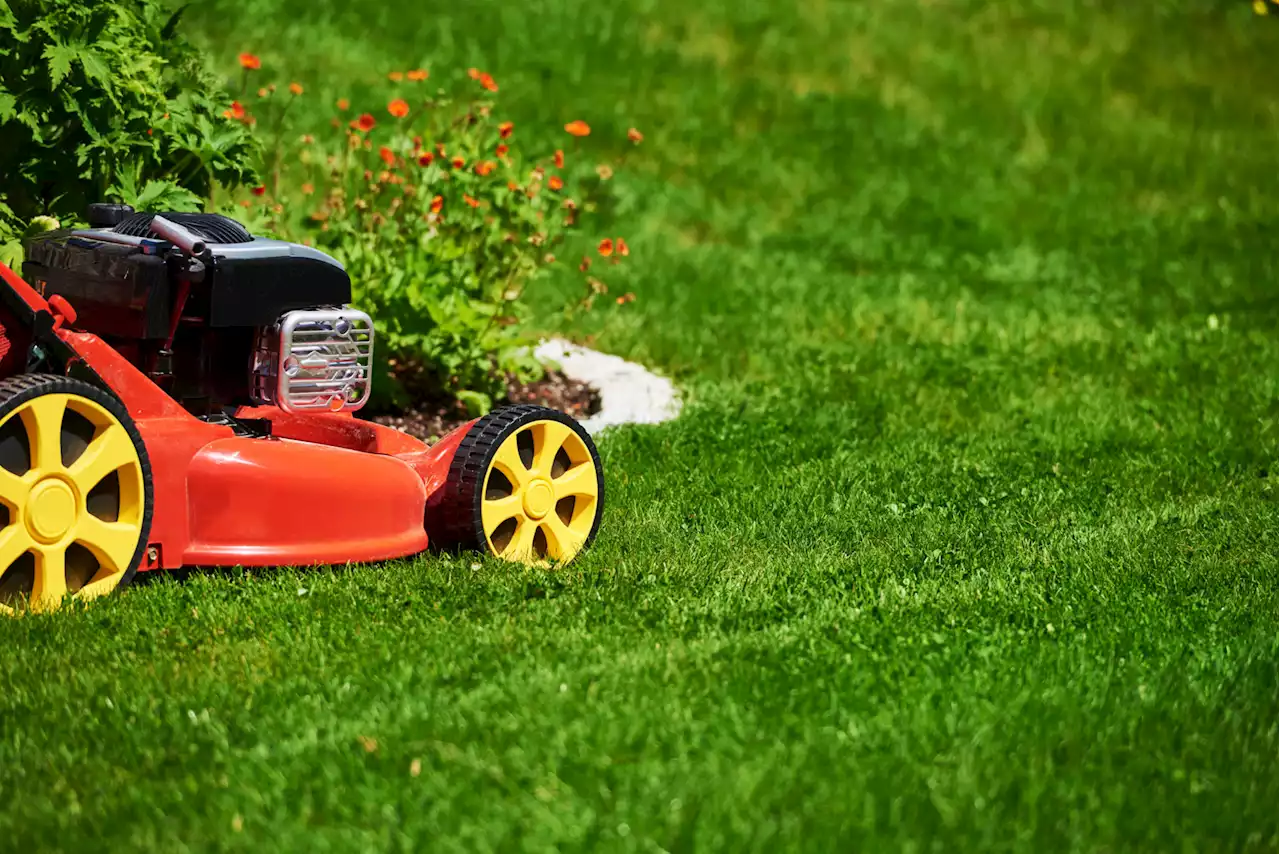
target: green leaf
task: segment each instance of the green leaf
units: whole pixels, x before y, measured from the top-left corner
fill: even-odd
[[[456,393],[457,398],[466,408],[470,417],[479,417],[488,413],[493,408],[493,401],[492,397],[482,392],[470,390],[461,390]]]
[[[92,80],[106,81],[110,75],[110,70],[97,51],[89,47],[81,52],[78,57],[87,77]],[[107,93],[114,103],[114,96],[110,89],[106,89]]]
[[[47,232],[59,229],[61,227],[59,222],[56,218],[48,216],[39,216],[32,219],[22,233],[22,237],[26,239]]]
[[[11,240],[4,243],[0,244],[0,263],[4,264],[12,269],[17,270],[22,264],[25,255],[22,242],[19,240]]]
[[[136,210],[161,210],[181,212],[195,212],[201,210],[201,199],[193,193],[168,181],[151,180],[146,183],[141,192],[134,197],[132,201],[126,199],[124,203],[131,204]]]
[[[171,15],[161,31],[161,38],[166,41],[170,39],[175,35],[178,25],[183,14],[190,4],[189,3],[181,6]]]
[[[73,47],[56,42],[45,47],[43,53],[44,58],[48,60],[48,68],[53,87],[57,87],[69,72],[72,61],[77,58],[77,50]]]

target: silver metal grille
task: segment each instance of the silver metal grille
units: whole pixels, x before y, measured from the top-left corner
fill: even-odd
[[[366,313],[346,307],[341,309],[300,310],[286,313],[273,326],[259,330],[252,369],[253,395],[258,402],[276,405],[288,412],[349,411],[359,409],[367,402],[371,380],[373,337],[372,321]]]

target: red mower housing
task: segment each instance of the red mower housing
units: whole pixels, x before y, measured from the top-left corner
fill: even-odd
[[[0,607],[54,607],[67,597],[89,598],[129,582],[134,572],[202,565],[305,565],[376,561],[413,554],[428,547],[473,548],[525,564],[570,560],[589,544],[598,529],[603,495],[602,469],[592,439],[571,417],[536,406],[507,407],[467,423],[430,446],[400,431],[357,418],[354,413],[367,401],[372,377],[373,326],[368,316],[350,307],[350,281],[339,262],[309,247],[252,237],[235,221],[207,214],[139,214],[124,206],[96,205],[90,209],[90,229],[50,233],[29,244],[23,277],[0,264],[0,509],[9,516],[0,533]]]

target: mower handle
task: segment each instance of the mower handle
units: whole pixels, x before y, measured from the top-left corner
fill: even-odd
[[[152,219],[149,227],[151,232],[177,246],[193,258],[205,256],[208,250],[207,244],[187,228],[156,214]]]

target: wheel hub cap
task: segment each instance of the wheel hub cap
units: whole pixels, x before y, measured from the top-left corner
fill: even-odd
[[[551,484],[544,480],[538,479],[529,484],[525,491],[523,502],[526,514],[533,519],[542,519],[555,505],[555,494]]]
[[[57,479],[47,479],[38,484],[32,489],[26,505],[25,515],[27,527],[32,536],[40,542],[53,543],[63,538],[74,525],[76,518],[76,502],[74,494],[68,485]]]

